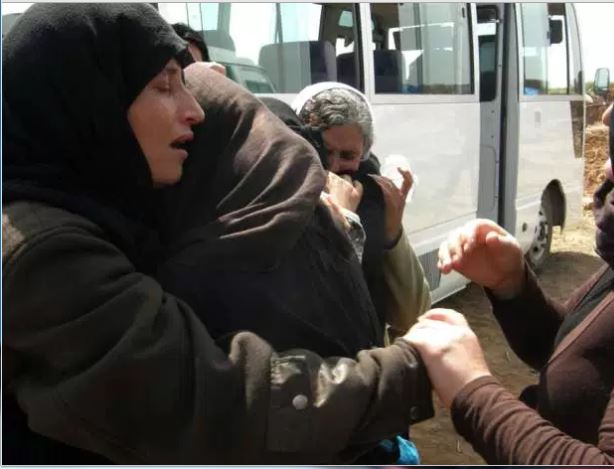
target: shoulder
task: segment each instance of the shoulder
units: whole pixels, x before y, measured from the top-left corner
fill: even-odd
[[[3,207],[2,218],[2,246],[3,264],[21,250],[34,243],[58,233],[79,232],[102,238],[104,233],[96,224],[83,217],[62,209],[40,203],[24,201],[12,203]]]
[[[107,238],[101,228],[87,219],[63,210],[41,204],[19,203],[3,207],[3,266],[2,277],[4,289],[3,298],[5,310],[4,325],[12,331],[11,341],[32,330],[38,330],[69,322],[95,311],[104,311],[111,317],[108,305],[113,305],[112,311],[116,314],[125,315],[146,305],[155,305],[160,303],[163,293],[155,280],[137,272],[133,265],[120,249]]]
[[[2,209],[2,257],[3,277],[6,278],[16,260],[31,252],[35,252],[41,255],[48,249],[60,250],[70,248],[75,248],[74,240],[75,236],[84,241],[81,245],[94,244],[109,244],[101,228],[88,219],[65,210],[41,203],[23,201],[5,205]]]

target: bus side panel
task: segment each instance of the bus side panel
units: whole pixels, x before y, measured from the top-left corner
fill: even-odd
[[[379,104],[374,105],[376,126],[374,152],[380,160],[384,169],[395,166],[399,160],[407,162],[418,180],[412,200],[406,205],[403,218],[403,225],[418,256],[435,251],[451,231],[476,218],[479,175],[478,165],[480,124],[479,103],[475,103]],[[466,284],[466,280],[458,275],[442,276],[439,287],[433,293],[434,300],[449,295]]]

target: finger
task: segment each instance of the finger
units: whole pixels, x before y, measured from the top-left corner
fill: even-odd
[[[346,218],[343,214],[340,207],[333,199],[329,198],[322,198],[323,201],[331,211],[333,217],[340,221],[347,232],[351,228],[350,224]]]
[[[426,319],[414,325],[402,338],[406,340],[417,347],[422,354],[429,346],[441,344],[442,340],[445,341],[448,335],[443,333],[457,326],[448,324],[442,321]]]
[[[515,251],[521,251],[520,247],[517,240],[510,234],[503,235],[493,232],[491,232],[486,235],[485,242],[488,248],[494,251],[500,251],[504,248],[508,253]]]
[[[379,178],[379,176],[374,175],[370,175],[382,191],[383,196],[386,202],[390,200],[392,196],[391,191],[387,184]]]
[[[448,245],[447,240],[446,240],[441,243],[438,253],[438,267],[440,271],[444,274],[448,274],[452,269],[452,262]]]
[[[509,234],[508,232],[496,223],[491,220],[485,219],[478,219],[473,222],[474,233],[475,239],[477,243],[484,243],[487,235],[492,232],[505,236]]]
[[[422,315],[418,317],[418,322],[429,321],[438,321],[443,322],[454,325],[463,326],[467,326],[468,323],[464,315],[454,310],[441,308],[436,308],[438,309],[433,309],[426,312]]]
[[[430,344],[436,339],[440,339],[442,330],[448,329],[452,326],[441,321],[437,321],[425,319],[426,320],[416,323],[403,337],[403,339],[416,346],[420,349],[420,347]]]
[[[352,179],[350,175],[345,174],[345,175],[340,176],[341,179],[351,184],[353,183]]]
[[[477,238],[476,233],[476,225],[470,222],[463,226],[460,230],[462,232],[462,236],[463,252],[466,253],[471,252],[474,248],[478,246]]]
[[[383,194],[385,198],[388,203],[394,203],[396,199],[400,199],[400,191],[396,187],[392,181],[387,178],[381,176],[375,175],[371,175],[381,189]]]
[[[400,173],[403,178],[403,182],[400,190],[403,200],[406,200],[408,194],[410,190],[413,185],[413,175],[409,170],[405,170],[401,168],[397,168],[398,172]]]
[[[450,256],[451,261],[454,266],[462,259],[463,253],[463,245],[465,241],[465,235],[460,229],[456,229],[458,230],[453,231],[448,239],[448,248]]]
[[[360,181],[356,180],[357,181],[353,181],[353,185],[356,191],[360,201],[361,198],[362,200],[362,196],[364,192],[364,188],[363,185]]]
[[[331,172],[327,172],[327,175],[325,187],[325,191],[330,193],[332,187],[334,183],[336,175],[333,175],[335,174]]]

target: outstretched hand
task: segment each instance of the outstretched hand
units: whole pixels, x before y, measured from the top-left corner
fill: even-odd
[[[412,173],[408,170],[400,168],[396,168],[403,178],[401,188],[397,188],[391,179],[377,175],[371,175],[382,191],[385,204],[385,220],[386,240],[387,244],[391,244],[395,240],[399,238],[402,226],[402,218],[408,194],[414,182]]]
[[[447,274],[454,270],[476,283],[493,291],[495,295],[502,297],[511,297],[519,293],[524,285],[525,264],[522,250],[517,240],[510,234],[494,222],[482,218],[469,222],[449,235],[448,239],[440,245],[438,267],[442,273]]]

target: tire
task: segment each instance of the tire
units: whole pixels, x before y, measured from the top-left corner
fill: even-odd
[[[538,218],[538,223],[532,244],[525,256],[529,264],[536,273],[544,267],[546,261],[551,253],[551,248],[553,233],[553,215],[552,202],[547,191],[542,197]]]

